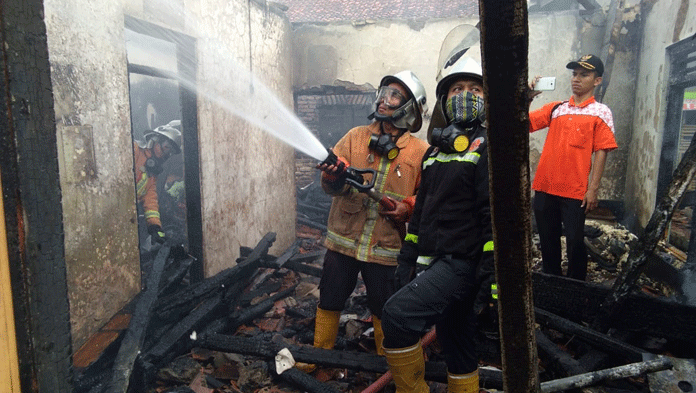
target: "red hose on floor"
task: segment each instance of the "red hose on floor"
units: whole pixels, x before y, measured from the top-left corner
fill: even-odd
[[[388,371],[384,374],[372,384],[362,391],[361,393],[376,393],[382,390],[392,379],[392,375],[390,371]],[[422,339],[422,347],[425,348],[436,339],[436,331],[434,327]]]

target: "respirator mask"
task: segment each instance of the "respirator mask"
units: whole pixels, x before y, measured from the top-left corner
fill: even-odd
[[[461,126],[454,123],[445,128],[436,128],[432,130],[431,139],[432,145],[438,147],[443,152],[449,154],[460,153],[466,150],[469,146],[469,139],[467,135],[473,130],[473,127],[468,128],[464,128]]]
[[[146,159],[145,165],[145,169],[148,175],[152,176],[156,176],[163,172],[163,164],[165,160],[154,157]]]
[[[391,160],[395,159],[399,153],[399,148],[397,147],[395,142],[389,134],[372,134],[369,141],[368,145],[369,149],[382,156],[384,156]]]
[[[485,119],[485,106],[483,97],[480,97],[470,92],[466,91],[455,95],[446,100],[445,107],[445,113],[450,122],[450,123],[467,125],[476,122],[479,124],[483,123]]]

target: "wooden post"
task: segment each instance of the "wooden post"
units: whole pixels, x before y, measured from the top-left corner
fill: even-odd
[[[534,326],[534,314],[531,277],[531,208],[529,158],[529,123],[527,93],[528,87],[528,25],[526,0],[503,1],[493,0],[480,0],[480,9],[484,86],[486,93],[486,109],[488,125],[490,186],[497,282],[499,294],[499,323],[501,338],[504,390],[509,393],[534,392],[539,391],[538,362]]]

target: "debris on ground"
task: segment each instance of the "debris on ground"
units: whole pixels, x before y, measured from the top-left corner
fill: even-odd
[[[314,318],[319,294],[318,287],[324,251],[321,217],[307,214],[305,220],[298,220],[295,244],[279,257],[266,252],[276,237],[269,234],[254,248],[241,247],[238,265],[192,285],[180,271],[187,266],[185,253],[169,259],[162,275],[158,297],[152,308],[151,317],[132,370],[130,391],[153,393],[195,392],[216,393],[270,393],[394,391],[394,384],[380,379],[388,370],[385,359],[376,354],[370,311],[367,307],[365,288],[360,279],[341,316],[338,336],[334,350],[313,349]],[[613,334],[602,334],[588,328],[594,312],[625,265],[629,251],[638,238],[616,222],[588,219],[585,231],[590,258],[587,283],[541,274],[541,257],[538,247],[538,237],[534,237],[533,264],[541,381],[549,381],[630,363],[643,364],[642,352],[693,359],[696,331],[689,319],[696,320],[696,308],[673,301],[675,291],[668,278],[654,279],[647,273],[638,281],[643,292],[631,300],[636,306],[617,316]],[[495,315],[481,316],[477,342],[481,364],[481,387],[490,391],[502,389],[499,337]],[[122,330],[96,360],[76,367],[76,392],[102,392],[114,378],[112,369],[126,330]],[[432,392],[446,392],[446,369],[437,340],[424,348],[428,366],[426,373]],[[650,390],[650,379],[641,375],[602,382],[604,387],[626,391],[644,392]],[[319,367],[310,375],[292,367],[279,374],[279,364],[287,366],[288,358],[276,363],[281,348],[288,348],[295,361],[316,363]],[[667,243],[660,245],[657,259],[678,270],[685,259]],[[661,311],[682,319],[660,316]]]

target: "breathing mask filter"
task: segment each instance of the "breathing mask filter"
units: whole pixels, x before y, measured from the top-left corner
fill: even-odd
[[[384,156],[391,160],[395,159],[399,153],[399,149],[396,145],[390,134],[373,134],[370,138],[368,146],[371,150],[375,151],[378,155]]]
[[[146,160],[145,165],[145,169],[149,176],[156,176],[163,172],[163,164],[165,160],[154,157],[151,157]]]
[[[431,143],[445,153],[449,154],[460,153],[466,150],[470,144],[468,136],[473,129],[473,127],[465,128],[455,122],[446,128],[436,128],[432,130],[431,139]]]

